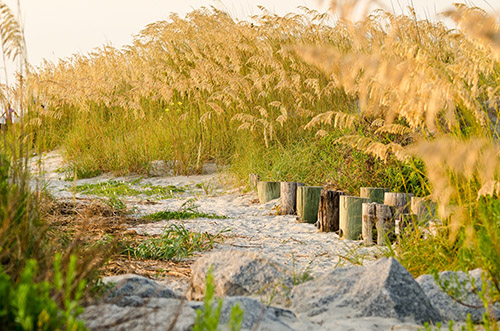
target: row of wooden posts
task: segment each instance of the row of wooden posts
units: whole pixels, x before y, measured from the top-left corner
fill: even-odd
[[[258,174],[250,174],[250,185],[257,189],[260,204],[279,198],[281,199],[280,210],[281,215],[296,214],[299,221],[313,223],[323,232],[338,232],[341,238],[357,240],[362,238],[366,246],[376,243],[380,245],[387,244],[396,239],[402,232],[412,228],[416,224],[430,226],[435,220],[436,204],[428,199],[416,197],[410,193],[394,193],[385,188],[360,187],[360,196],[347,196],[343,191],[325,189],[320,186],[306,186],[302,183],[290,182],[261,182]]]

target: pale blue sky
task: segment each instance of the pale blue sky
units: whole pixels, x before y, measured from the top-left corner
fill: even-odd
[[[323,11],[327,8],[328,1],[324,2],[312,0],[140,0],[21,0],[21,6],[28,48],[28,56],[29,62],[35,65],[39,64],[43,58],[53,61],[61,57],[67,57],[75,53],[86,53],[99,46],[108,43],[118,47],[131,42],[133,34],[137,33],[148,23],[167,18],[170,12],[184,14],[196,8],[213,5],[226,10],[239,19],[244,19],[253,14],[260,13],[256,5],[262,5],[272,11],[281,14],[296,10],[297,6],[305,6]],[[451,2],[463,2],[463,0],[413,0],[413,4],[421,17],[433,17],[435,13],[451,7]],[[392,0],[396,11],[407,6],[410,0],[396,0]],[[484,0],[476,0],[474,4],[489,10],[488,3]],[[490,0],[489,4],[500,10],[500,0]],[[378,0],[391,9],[391,0]],[[17,0],[4,0],[8,4],[16,7]]]

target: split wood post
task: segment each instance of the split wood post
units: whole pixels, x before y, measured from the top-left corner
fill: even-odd
[[[371,202],[384,203],[384,196],[386,192],[390,192],[388,188],[383,188],[365,187],[361,187],[360,190],[360,197],[365,198],[369,198]]]
[[[415,215],[417,220],[420,225],[428,225],[429,221],[435,219],[436,217],[437,204],[433,201],[428,198],[420,197],[411,197],[411,213]]]
[[[391,233],[390,233],[393,228],[393,222],[391,208],[390,206],[383,204],[377,204],[376,207],[376,214],[377,244],[380,245],[386,245],[384,244],[390,245]]]
[[[354,240],[358,240],[362,234],[362,203],[368,203],[369,199],[365,198],[350,196],[340,196],[339,223],[340,230],[340,234],[341,238],[349,239]]]
[[[377,202],[373,202],[369,203],[362,203],[362,235],[363,241],[365,245],[373,245],[373,228],[376,224],[376,210]]]
[[[252,174],[249,174],[249,184],[251,189],[255,189],[257,188],[257,184],[260,180],[260,175],[254,173],[250,173]]]
[[[321,232],[334,232],[340,230],[339,223],[339,218],[340,196],[344,195],[344,192],[340,191],[329,190],[323,189],[321,193],[318,212],[318,217],[317,226]]]
[[[260,203],[263,204],[274,199],[276,199],[280,197],[280,182],[264,182],[260,181],[257,185],[257,190]]]
[[[280,196],[281,200],[280,209],[280,215],[296,214],[297,198],[297,188],[300,184],[302,186],[305,184],[293,182],[281,182],[280,187]]]
[[[297,213],[299,221],[310,223],[316,223],[318,214],[319,203],[321,194],[322,186],[298,186],[297,189]]]

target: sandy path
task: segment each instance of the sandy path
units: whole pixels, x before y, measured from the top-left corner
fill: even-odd
[[[138,180],[138,184],[169,185],[184,186],[188,191],[170,199],[153,199],[146,197],[122,197],[128,208],[134,210],[134,216],[143,216],[154,212],[166,210],[178,210],[188,200],[195,204],[200,212],[213,213],[226,216],[228,219],[211,219],[203,218],[179,221],[171,220],[157,221],[141,225],[134,228],[138,233],[158,234],[168,225],[181,223],[191,231],[214,233],[225,231],[226,241],[216,246],[215,250],[227,250],[231,249],[261,252],[270,257],[288,266],[298,273],[309,271],[312,276],[317,276],[339,265],[343,265],[361,259],[372,259],[381,253],[377,247],[362,247],[360,241],[342,240],[334,233],[321,233],[311,224],[297,222],[295,216],[278,216],[273,208],[280,202],[275,200],[263,205],[256,203],[256,193],[242,193],[240,188],[224,188],[225,176],[216,173],[194,176],[184,176],[141,178],[137,176],[115,177],[108,173],[97,177],[69,182],[64,180],[65,175],[59,171],[63,166],[63,159],[58,151],[43,154],[41,170],[38,160],[32,160],[32,172],[37,173],[40,181],[55,198],[62,199],[93,196],[72,193],[70,187],[88,183],[95,183],[112,179],[119,180]],[[145,200],[151,201],[152,204],[144,204]]]

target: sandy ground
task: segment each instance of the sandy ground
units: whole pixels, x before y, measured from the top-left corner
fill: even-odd
[[[198,232],[207,232],[213,234],[224,232],[225,239],[223,243],[217,245],[214,250],[240,250],[261,252],[267,256],[286,265],[297,274],[307,272],[315,277],[340,265],[346,265],[366,259],[373,259],[381,255],[380,248],[362,246],[360,241],[340,240],[336,233],[320,233],[313,224],[299,223],[293,215],[282,216],[276,214],[276,207],[279,203],[279,199],[260,205],[255,192],[243,193],[243,187],[234,188],[228,185],[229,181],[226,174],[215,173],[193,176],[182,176],[142,178],[138,176],[115,177],[111,174],[106,174],[93,178],[70,181],[64,180],[65,174],[60,171],[64,166],[60,152],[55,151],[43,155],[41,165],[37,159],[32,160],[32,172],[37,175],[38,181],[58,200],[77,198],[92,198],[92,196],[71,192],[72,186],[111,180],[138,180],[137,184],[170,185],[186,187],[186,192],[169,199],[154,199],[146,196],[122,197],[128,208],[134,212],[131,216],[139,217],[159,211],[168,210],[179,210],[186,202],[196,205],[198,211],[226,216],[226,219],[213,219],[201,218],[190,220],[166,220],[137,225],[132,229],[141,234],[160,234],[167,225],[181,223],[188,229]]]

